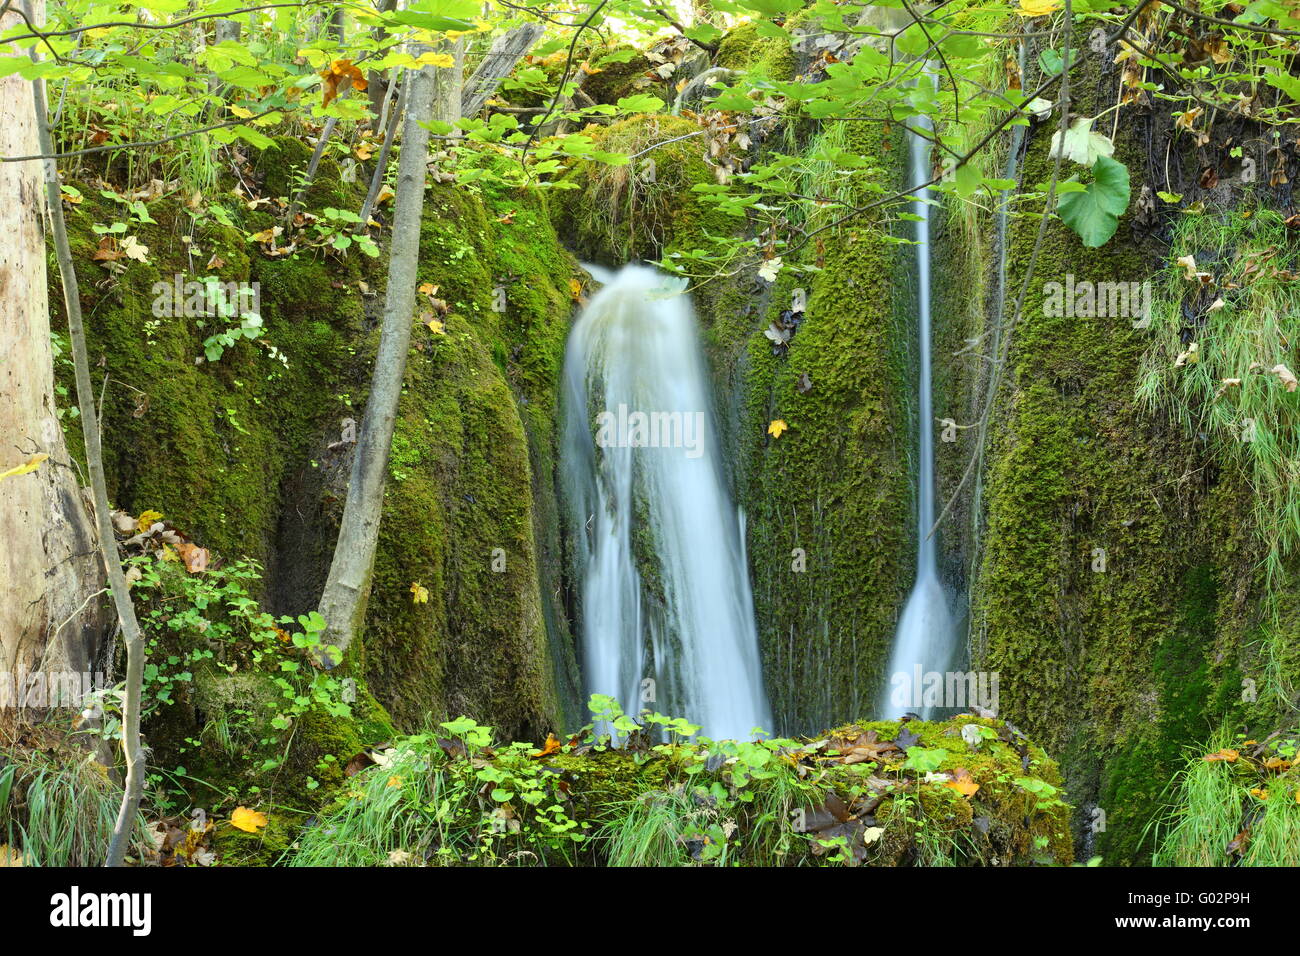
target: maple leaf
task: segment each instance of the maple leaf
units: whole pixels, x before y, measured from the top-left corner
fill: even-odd
[[[412,583],[410,590],[413,604],[428,603],[429,597],[429,593],[427,589],[418,583]]]
[[[347,88],[344,84],[344,80],[359,91],[366,91],[367,83],[364,73],[348,59],[334,60],[325,70],[319,73],[322,80],[323,96],[323,106],[327,107],[334,98]]]
[[[783,264],[782,258],[778,256],[771,259],[765,260],[758,270],[758,275],[765,280],[769,282],[774,282]]]
[[[980,785],[973,780],[968,770],[964,768],[957,768],[952,773],[953,779],[944,785],[955,790],[968,798],[980,789]]]
[[[548,733],[547,739],[541,750],[534,753],[533,757],[544,757],[560,751],[562,743],[554,734]]]
[[[142,243],[134,236],[125,236],[121,243],[121,253],[127,257],[143,263],[148,263],[148,247]]]
[[[779,438],[781,434],[789,428],[788,424],[783,419],[778,419],[771,422],[766,432],[774,438]]]
[[[48,459],[49,455],[45,453],[39,453],[29,458],[27,462],[9,469],[0,473],[0,479],[21,475],[33,472],[37,469],[41,462]]]
[[[265,814],[240,806],[232,812],[230,822],[232,826],[249,833],[256,833],[260,827],[264,827],[269,823]]]

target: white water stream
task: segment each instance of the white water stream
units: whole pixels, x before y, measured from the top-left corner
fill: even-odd
[[[917,496],[917,551],[916,578],[896,631],[882,716],[893,719],[909,711],[931,718],[939,708],[922,697],[927,674],[945,672],[953,660],[957,638],[951,603],[938,574],[935,537],[930,533],[935,521],[935,486],[931,362],[930,255],[930,190],[924,187],[915,192],[911,211],[917,216],[914,252],[916,258],[918,351],[917,415],[918,419]],[[910,135],[909,184],[914,186],[930,179],[930,142],[922,136]],[[915,125],[928,135],[933,128],[928,118],[921,115]]]
[[[630,715],[646,710],[688,719],[713,738],[749,738],[754,727],[773,730],[763,689],[741,514],[729,497],[720,460],[707,378],[690,301],[681,284],[646,266],[630,265],[613,274],[591,269],[604,283],[575,323],[566,351],[564,453],[569,517],[581,584],[580,624],[586,692],[613,696]]]

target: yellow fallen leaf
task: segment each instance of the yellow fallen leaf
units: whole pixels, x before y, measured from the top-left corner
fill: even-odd
[[[395,193],[389,186],[385,185],[381,187],[381,188],[376,198],[376,203],[383,203],[391,200],[395,197]]]
[[[410,590],[412,597],[413,604],[428,603],[429,595],[428,590],[418,583],[412,583]]]
[[[0,479],[16,476],[33,472],[37,469],[41,462],[47,459],[49,455],[45,453],[39,453],[29,458],[27,462],[21,465],[16,466],[0,473]]]
[[[771,422],[767,430],[768,434],[775,438],[779,438],[781,434],[790,428],[784,420],[778,419]]]
[[[1060,0],[1020,0],[1017,12],[1023,17],[1037,17],[1052,13],[1061,6]]]
[[[957,769],[954,773],[954,779],[944,785],[960,793],[965,797],[969,798],[980,789],[980,785],[971,778],[969,771],[962,769]]]
[[[233,811],[230,822],[232,826],[249,833],[256,833],[260,827],[264,827],[269,823],[265,814],[240,806]]]
[[[432,333],[441,335],[445,333],[445,325],[440,319],[430,317],[425,322],[425,323]]]
[[[238,118],[245,119],[249,119],[254,115],[251,111],[244,107],[232,104],[228,107],[231,113]]]
[[[19,867],[23,867],[24,863],[22,854],[5,843],[5,845],[0,845],[0,868]]]
[[[140,514],[137,520],[137,530],[141,532],[145,532],[155,523],[162,519],[163,515],[157,511],[151,510],[146,510]]]
[[[394,775],[389,778],[386,787],[391,788],[398,787],[401,783],[401,777]]]
[[[425,282],[420,285],[417,290],[419,293],[431,296],[435,294],[438,290],[438,286],[429,282]]]

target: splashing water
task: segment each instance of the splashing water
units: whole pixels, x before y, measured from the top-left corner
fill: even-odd
[[[917,525],[917,569],[915,582],[896,630],[893,652],[887,674],[890,682],[881,716],[894,719],[909,710],[925,717],[935,716],[935,706],[923,702],[924,675],[944,671],[952,663],[957,637],[949,600],[938,573],[935,539],[930,533],[935,521],[935,497],[932,400],[931,393],[930,228],[929,188],[920,188],[915,192],[911,210],[916,216],[917,314],[919,362],[918,400]],[[929,180],[929,142],[924,136],[910,135],[909,176],[913,185]],[[920,116],[915,124],[928,134],[933,128],[927,116]]]
[[[733,506],[724,481],[704,365],[685,283],[635,264],[612,274],[591,270],[607,283],[590,301],[572,330],[565,359],[565,419],[566,495],[577,569],[581,576],[581,634],[587,692],[613,696],[629,714],[644,710],[689,718],[713,738],[749,738],[754,727],[772,728],[762,683],[741,512]]]

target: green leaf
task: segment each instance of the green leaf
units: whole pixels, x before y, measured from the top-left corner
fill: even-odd
[[[1059,211],[1062,219],[1081,239],[1086,247],[1093,248],[1100,247],[1114,235],[1120,217],[1127,208],[1130,197],[1130,181],[1128,169],[1121,163],[1109,157],[1100,156],[1093,167],[1093,181],[1081,192],[1071,192],[1059,198]]]
[[[616,103],[619,110],[632,113],[652,113],[657,112],[665,106],[664,101],[654,96],[646,94],[637,94],[632,96],[620,98]]]

